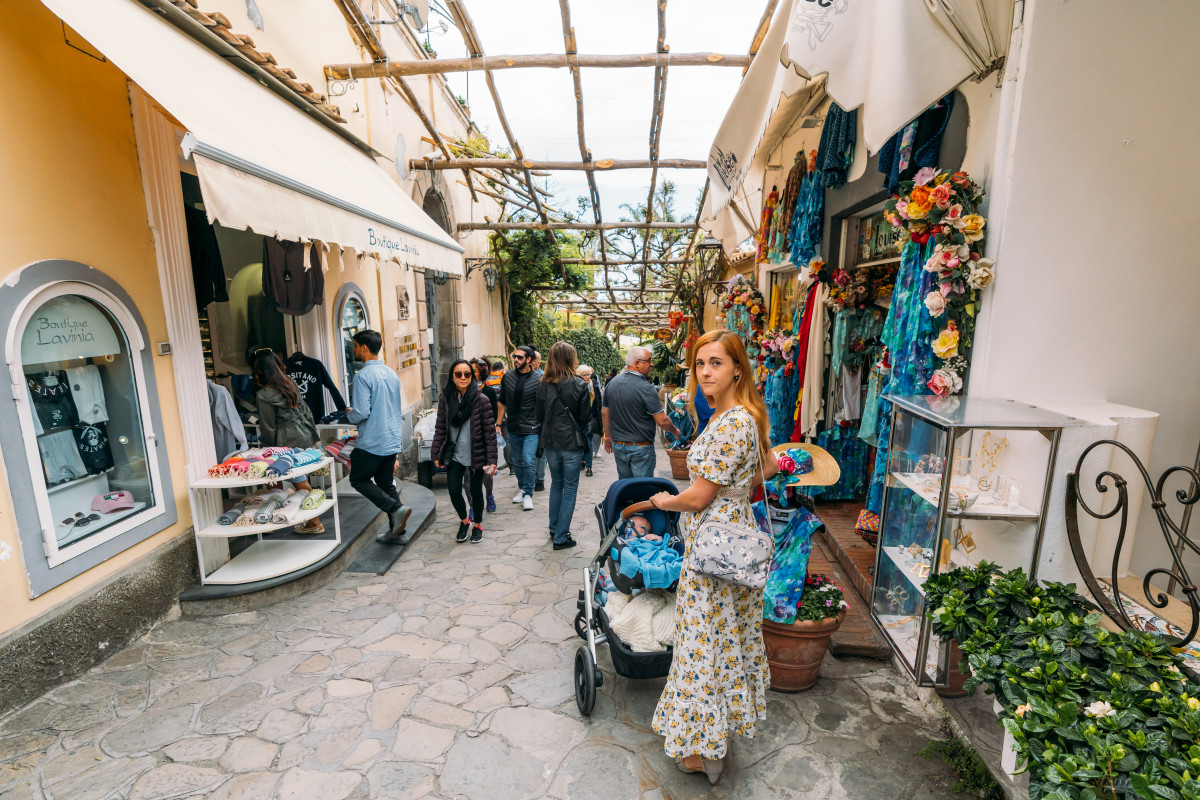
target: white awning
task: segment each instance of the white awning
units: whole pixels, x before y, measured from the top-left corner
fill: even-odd
[[[733,199],[755,168],[755,156],[766,135],[776,124],[791,125],[789,100],[804,87],[806,78],[827,75],[824,89],[844,110],[859,109],[862,144],[875,153],[894,133],[967,78],[998,68],[1007,51],[1013,15],[1013,0],[834,0],[824,3],[784,0],[720,127],[709,156],[711,219]],[[746,185],[744,195],[751,199],[756,187]],[[772,119],[778,111],[785,118],[779,123]]]
[[[189,129],[183,145],[195,162],[209,219],[227,226],[294,241],[319,240],[425,268],[462,274],[464,249],[439,227],[374,160],[134,0],[43,0],[44,4],[94,46]]]

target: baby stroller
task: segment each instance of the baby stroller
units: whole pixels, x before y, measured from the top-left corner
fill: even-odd
[[[603,685],[603,676],[596,664],[596,647],[608,643],[615,672],[623,677],[637,679],[666,677],[672,658],[672,648],[653,652],[634,652],[612,631],[607,614],[596,597],[604,567],[618,592],[629,594],[645,585],[641,573],[630,577],[622,575],[611,554],[615,546],[619,554],[622,542],[618,539],[626,520],[637,514],[645,516],[652,526],[652,532],[666,539],[665,546],[673,548],[682,558],[683,542],[678,530],[678,512],[665,512],[654,508],[648,501],[650,497],[662,491],[678,495],[678,489],[672,481],[661,478],[632,478],[619,480],[611,485],[603,501],[594,507],[601,534],[601,544],[595,556],[583,569],[584,587],[579,594],[574,625],[577,635],[587,642],[577,650],[574,666],[575,691],[578,708],[583,715],[589,715],[594,707],[597,688]]]

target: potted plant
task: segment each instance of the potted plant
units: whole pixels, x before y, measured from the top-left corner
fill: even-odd
[[[847,604],[842,589],[821,574],[811,574],[806,577],[803,594],[797,604],[794,620],[786,623],[763,619],[763,635],[770,671],[770,684],[772,689],[783,692],[797,692],[809,689],[816,683],[824,655],[828,649],[831,636],[840,626],[845,617]]]

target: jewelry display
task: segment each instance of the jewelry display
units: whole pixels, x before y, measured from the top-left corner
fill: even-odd
[[[908,571],[912,574],[919,578],[927,578],[930,572],[930,566],[927,564],[916,564]]]
[[[1015,511],[1019,509],[1020,505],[1019,496],[1020,498],[1019,483],[1014,479],[1007,476],[1000,476],[996,482],[995,503],[1009,511]]]
[[[885,598],[897,606],[902,606],[909,596],[907,589],[899,586],[886,591]]]
[[[982,474],[977,481],[977,485],[980,491],[987,492],[992,488],[992,482],[990,477],[997,469],[1000,457],[1007,446],[1008,442],[1007,438],[1001,438],[993,442],[990,431],[985,431],[979,451],[975,459],[976,466],[981,470]]]
[[[915,620],[915,615],[909,615],[884,624],[884,628],[890,628],[900,626]]]
[[[955,544],[966,553],[971,553],[976,549],[976,545],[973,540],[972,536],[970,532],[964,532],[961,524],[956,527],[954,532],[955,540]]]

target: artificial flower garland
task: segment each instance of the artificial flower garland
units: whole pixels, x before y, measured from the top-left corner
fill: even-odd
[[[739,274],[729,281],[725,298],[722,305],[725,327],[739,333],[748,345],[755,331],[761,331],[765,322],[767,311],[764,297],[756,288],[753,280]]]
[[[937,275],[937,286],[923,300],[931,319],[945,319],[945,326],[930,344],[937,365],[926,386],[936,395],[953,395],[961,392],[969,363],[967,355],[971,346],[979,293],[994,282],[994,261],[980,256],[986,219],[976,212],[984,192],[964,171],[936,173],[933,168],[922,168],[911,181],[900,183],[901,195],[888,203],[887,217],[895,226],[905,228],[914,244],[924,245],[933,239],[935,249],[923,268]]]

